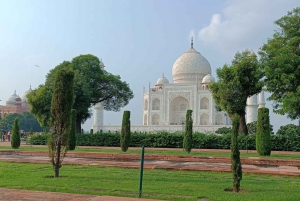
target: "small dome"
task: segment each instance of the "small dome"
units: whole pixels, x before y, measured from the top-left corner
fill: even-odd
[[[161,77],[157,80],[156,85],[161,85],[169,83],[168,79],[163,76]]]
[[[14,94],[9,97],[6,102],[6,105],[15,105],[16,101],[17,97],[18,99],[18,95],[17,95],[15,90]]]
[[[214,77],[209,74],[208,74],[203,78],[202,83],[203,84],[208,84],[214,82],[215,82],[215,81]]]
[[[210,74],[211,72],[211,67],[207,59],[204,57],[198,52],[193,48],[193,40],[191,43],[191,48],[177,59],[174,64],[172,70],[172,74],[174,83],[187,83],[194,82],[197,80],[201,81],[205,75]]]
[[[30,85],[30,88],[25,92],[21,95],[21,98],[23,103],[26,102],[27,102],[27,97],[26,97],[32,90]]]

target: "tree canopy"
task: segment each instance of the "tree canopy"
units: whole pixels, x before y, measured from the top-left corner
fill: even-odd
[[[285,114],[292,119],[300,119],[300,7],[294,9],[286,15],[274,22],[278,28],[270,39],[261,47],[261,51],[259,53],[261,57],[261,61],[264,66],[266,89],[273,94],[267,99],[273,101],[273,111],[278,114],[284,115]]]
[[[105,110],[112,111],[119,111],[122,107],[126,106],[133,97],[133,93],[129,86],[126,82],[122,81],[120,76],[111,74],[105,70],[100,68],[101,61],[96,56],[88,54],[89,55],[81,55],[72,59],[69,65],[59,65],[53,69],[47,74],[45,84],[32,91],[28,96],[28,101],[31,106],[31,111],[37,118],[42,125],[49,125],[50,115],[51,97],[53,92],[53,88],[55,77],[58,71],[64,68],[69,68],[73,70],[75,74],[74,83],[74,102],[73,109],[77,110],[76,123],[76,128],[77,132],[81,132],[81,123],[84,123],[91,115],[90,107],[102,101]]]
[[[14,122],[15,119],[18,118],[20,127],[20,130],[24,130],[25,132],[29,132],[31,129],[36,132],[42,132],[43,130],[43,129],[39,124],[35,116],[32,114],[28,112],[23,112],[22,114],[12,113],[13,114],[8,114],[5,118],[0,120],[0,128],[6,131],[11,130],[13,126]]]
[[[257,57],[254,53],[248,50],[244,50],[246,51],[236,53],[232,62],[230,66],[226,64],[221,68],[217,68],[217,75],[218,79],[217,82],[209,84],[209,87],[213,95],[215,102],[220,109],[226,111],[231,118],[232,118],[234,114],[238,114],[240,118],[240,125],[239,132],[243,133],[248,134],[245,118],[245,111],[247,99],[249,97],[260,92],[262,88],[263,84],[262,78],[263,76],[263,72],[258,62]]]

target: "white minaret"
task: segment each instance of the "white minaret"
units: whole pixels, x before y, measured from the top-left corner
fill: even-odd
[[[259,94],[259,103],[258,101],[259,108],[265,107],[266,103],[265,102],[264,93],[263,89]]]
[[[246,108],[247,118],[247,124],[253,122],[253,121],[257,121],[258,109],[257,99],[257,95],[255,94],[253,95],[252,96],[247,98],[247,104]]]
[[[95,133],[101,130],[103,126],[104,115],[104,111],[103,104],[101,103],[97,103],[94,107],[94,123],[92,127],[93,131],[93,133]],[[105,66],[103,62],[102,61],[101,59],[100,62],[100,68],[103,70]]]

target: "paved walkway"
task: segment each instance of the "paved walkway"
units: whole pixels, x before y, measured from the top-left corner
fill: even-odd
[[[60,200],[67,201],[159,201],[157,200],[148,199],[130,198],[123,197],[105,196],[94,196],[90,195],[74,194],[65,193],[49,192],[38,191],[18,190],[12,189],[0,188],[0,200],[5,201],[56,201]]]

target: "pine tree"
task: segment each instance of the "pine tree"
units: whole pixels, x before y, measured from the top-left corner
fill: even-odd
[[[68,149],[71,150],[75,150],[76,144],[76,110],[74,109],[72,109],[71,114],[71,128],[69,133],[68,142]]]
[[[125,152],[128,150],[130,139],[130,132],[131,134],[130,127],[130,111],[124,111],[123,115],[122,126],[120,137],[120,143],[121,149],[124,153]]]
[[[71,119],[71,110],[73,105],[74,87],[74,72],[69,69],[70,62],[64,62],[61,64],[64,68],[58,72],[55,79],[54,90],[52,98],[51,107],[51,130],[52,132],[51,137],[48,141],[49,151],[49,157],[54,169],[54,177],[59,177],[59,172],[63,159],[67,152],[67,144],[68,134],[70,131],[71,125],[70,127],[71,122],[70,117]]]
[[[267,108],[259,108],[258,111],[257,131],[256,138],[256,149],[258,154],[262,156],[270,156],[271,152],[271,133],[270,128],[269,109]]]
[[[231,148],[231,168],[233,175],[233,191],[235,192],[239,192],[240,188],[240,182],[242,179],[242,167],[240,159],[240,155],[238,143],[237,139],[238,135],[239,127],[239,116],[236,114],[235,113],[232,125],[232,129]]]
[[[11,142],[11,147],[14,149],[18,149],[20,146],[20,131],[19,127],[18,118],[15,118],[13,127],[12,131]]]
[[[185,132],[183,144],[184,150],[189,153],[191,152],[192,146],[193,140],[192,142],[193,125],[192,114],[192,110],[187,110],[186,117]]]

